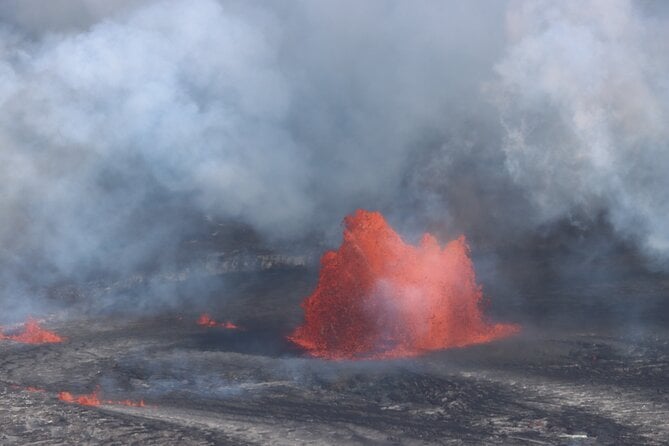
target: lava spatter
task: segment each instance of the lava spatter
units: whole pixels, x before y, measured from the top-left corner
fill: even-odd
[[[69,403],[75,403],[86,406],[98,406],[102,403],[99,398],[99,393],[100,392],[96,391],[90,394],[78,395],[74,395],[69,392],[63,391],[64,392],[59,392],[58,397],[59,400]]]
[[[32,318],[28,318],[24,325],[23,330],[18,333],[10,335],[5,335],[0,332],[0,340],[10,340],[23,343],[33,344],[59,343],[64,341],[64,338],[53,332],[45,329],[40,326],[37,320]]]
[[[331,359],[390,358],[414,356],[428,351],[488,342],[518,332],[520,327],[516,325],[488,323],[481,311],[482,290],[477,283],[467,244],[464,237],[451,241],[443,249],[432,235],[426,233],[416,247],[405,243],[389,225],[380,213],[359,210],[344,219],[345,226],[343,242],[338,250],[325,253],[321,260],[321,269],[316,290],[302,303],[305,313],[305,321],[288,338],[314,356]]]
[[[230,321],[219,322],[214,319],[207,313],[204,313],[198,318],[197,323],[198,325],[206,327],[217,327],[234,330],[235,329],[239,329],[239,326]]]
[[[145,404],[143,400],[136,401],[125,399],[127,400],[102,400],[100,397],[100,391],[99,389],[89,394],[73,395],[72,393],[64,391],[58,393],[58,399],[67,403],[74,403],[85,406],[97,407],[103,404],[112,405],[120,405],[134,407],[145,407]]]

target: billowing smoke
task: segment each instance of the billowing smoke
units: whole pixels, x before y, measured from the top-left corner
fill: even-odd
[[[3,182],[0,198],[0,256],[3,306],[14,305],[37,288],[68,279],[86,280],[101,272],[128,275],[142,267],[173,263],[176,247],[204,217],[245,222],[267,240],[296,241],[309,232],[336,238],[342,216],[358,207],[380,209],[412,231],[439,224],[490,244],[531,234],[536,227],[567,219],[605,217],[621,237],[638,241],[650,258],[662,261],[669,253],[669,232],[661,219],[668,214],[667,146],[667,17],[645,5],[621,1],[540,3],[534,2],[268,2],[157,0],[39,2],[26,0],[4,2],[0,9],[0,166]]]
[[[660,262],[666,261],[669,253],[669,226],[665,223],[669,212],[669,130],[666,124],[669,120],[669,29],[666,16],[647,16],[651,11],[639,9],[640,4],[617,0],[588,2],[531,2],[519,4],[507,14],[509,43],[505,57],[495,66],[499,77],[495,88],[506,133],[503,144],[508,172],[529,194],[538,211],[536,218],[542,221],[558,219],[570,214],[592,215],[605,211],[612,226],[622,235],[639,241],[648,255]]]

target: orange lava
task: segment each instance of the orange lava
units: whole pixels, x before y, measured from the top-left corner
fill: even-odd
[[[86,406],[100,406],[101,404],[118,405],[137,407],[145,407],[145,404],[143,400],[138,401],[126,400],[100,400],[100,391],[97,390],[92,393],[75,396],[68,392],[59,392],[58,397],[59,400],[69,403],[75,403]]]
[[[202,326],[209,327],[220,327],[228,329],[238,329],[239,326],[229,321],[222,322],[218,322],[212,318],[208,313],[204,313],[197,319],[197,324]]]
[[[59,392],[58,397],[59,400],[69,403],[75,403],[86,406],[98,406],[102,403],[99,398],[99,391],[92,392],[94,393],[75,396],[68,392]]]
[[[42,328],[36,320],[32,318],[28,318],[24,325],[23,331],[13,335],[5,335],[0,332],[0,340],[12,340],[18,342],[32,344],[59,343],[64,341],[65,339],[55,333]]]
[[[481,309],[482,291],[477,283],[467,244],[463,236],[441,247],[432,235],[425,233],[417,246],[407,245],[387,223],[381,213],[359,210],[344,219],[345,227],[342,244],[338,250],[326,252],[321,259],[321,269],[316,289],[302,304],[305,314],[305,322],[290,335],[289,339],[309,352],[312,356],[330,359],[373,359],[415,356],[429,351],[488,342],[520,331],[519,325],[490,323],[484,317]]]

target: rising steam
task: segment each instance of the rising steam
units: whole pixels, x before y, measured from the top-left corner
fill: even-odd
[[[622,235],[638,240],[651,257],[666,262],[669,251],[669,226],[665,223],[669,210],[669,177],[666,173],[669,166],[669,85],[665,79],[669,69],[669,32],[666,17],[648,17],[635,7],[640,4],[617,0],[589,2],[531,2],[522,4],[508,14],[508,31],[511,44],[503,60],[496,65],[498,96],[502,120],[507,132],[503,144],[509,174],[530,193],[541,220],[557,219],[574,212],[589,215],[605,210],[611,223]]]
[[[669,94],[666,7],[623,1],[561,2],[308,2],[273,3],[202,0],[119,1],[83,0],[54,3],[6,1],[0,8],[0,208],[1,304],[13,308],[40,288],[66,279],[83,280],[99,272],[127,275],[150,263],[171,263],[175,245],[204,217],[239,220],[254,227],[267,240],[295,240],[315,231],[336,240],[340,218],[357,207],[383,209],[408,232],[439,221],[480,241],[496,243],[562,219],[587,219],[603,213],[620,237],[637,241],[647,255],[661,264],[669,255],[669,231],[663,220],[669,214],[667,128]]]

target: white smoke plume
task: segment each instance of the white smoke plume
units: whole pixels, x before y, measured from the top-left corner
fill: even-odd
[[[640,3],[616,0],[584,2],[528,2],[518,4],[506,14],[510,44],[505,56],[495,67],[499,77],[496,93],[506,134],[503,147],[510,176],[527,190],[538,211],[537,219],[542,221],[559,219],[572,213],[592,215],[604,211],[614,228],[623,236],[640,242],[649,256],[662,263],[669,254],[669,226],[665,223],[669,212],[669,113],[669,31],[667,16],[649,16]]]
[[[669,211],[667,136],[667,16],[662,7],[623,1],[561,2],[439,2],[332,1],[254,2],[199,0],[54,1],[16,0],[0,4],[0,227],[3,305],[64,278],[82,279],[100,271],[129,274],[148,262],[169,263],[175,245],[203,215],[245,222],[269,240],[296,240],[309,231],[337,235],[341,218],[358,207],[384,210],[398,223],[421,228],[438,221],[492,243],[567,217],[604,214],[622,237],[638,241],[650,258],[662,260],[669,256],[669,231],[662,221]]]

